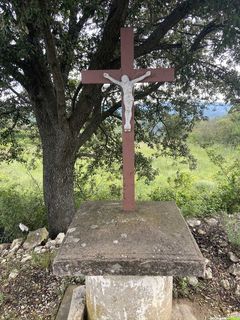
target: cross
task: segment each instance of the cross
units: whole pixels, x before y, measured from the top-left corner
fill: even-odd
[[[174,81],[174,68],[141,69],[134,69],[133,62],[134,64],[134,39],[133,28],[130,27],[126,28],[121,28],[121,69],[103,70],[90,70],[82,71],[82,84],[97,84],[114,83],[120,86],[122,90],[122,140],[123,162],[123,211],[133,211],[136,209],[135,198],[135,182],[134,175],[135,171],[134,164],[135,160],[134,141],[134,124],[133,91],[133,85],[137,82],[169,82]]]

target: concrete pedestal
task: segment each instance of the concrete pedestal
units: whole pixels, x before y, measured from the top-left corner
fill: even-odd
[[[172,277],[150,276],[88,276],[86,279],[86,304],[88,316],[88,320],[160,320],[170,320],[172,311]]]
[[[205,265],[205,261],[189,229],[174,202],[138,202],[136,211],[127,213],[122,211],[121,203],[113,201],[94,201],[83,204],[71,223],[63,243],[53,264],[53,272],[59,276],[73,276],[86,275],[86,296],[88,316],[90,320],[170,320],[172,304],[172,276],[203,276]]]

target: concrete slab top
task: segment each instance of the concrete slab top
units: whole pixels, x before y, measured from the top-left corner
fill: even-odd
[[[203,276],[205,265],[204,259],[187,225],[175,203],[170,201],[162,202],[155,201],[137,202],[137,210],[133,212],[122,212],[121,202],[113,201],[93,201],[84,203],[76,214],[69,228],[64,241],[53,263],[53,270],[56,275],[64,276],[93,275],[148,275],[171,276],[185,276],[190,275]]]

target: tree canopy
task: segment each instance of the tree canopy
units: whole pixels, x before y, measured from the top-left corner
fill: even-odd
[[[176,82],[172,84],[159,84],[141,85],[135,89],[136,140],[146,142],[151,147],[177,155],[187,155],[186,138],[194,123],[203,116],[204,101],[212,101],[222,94],[228,102],[239,100],[240,92],[239,74],[236,69],[240,59],[240,11],[239,0],[179,0],[162,1],[158,0],[141,1],[137,0],[95,0],[91,1],[73,0],[16,0],[6,1],[0,0],[0,82],[1,86],[0,119],[2,140],[10,136],[14,142],[13,129],[18,128],[19,124],[32,125],[35,117],[41,139],[43,151],[45,201],[51,217],[56,217],[56,210],[71,198],[72,176],[67,183],[64,177],[58,178],[54,168],[70,176],[77,156],[88,156],[91,164],[111,166],[113,159],[121,159],[120,129],[121,125],[120,100],[119,92],[115,86],[83,85],[80,79],[81,69],[118,69],[120,65],[120,27],[133,25],[135,33],[135,67],[172,66],[176,68]],[[65,202],[52,198],[52,192],[62,181],[69,186],[58,191],[64,194]],[[151,172],[148,161],[138,152],[137,163],[142,171]],[[66,219],[58,229],[63,229],[70,219]],[[64,212],[74,212],[73,205]],[[71,163],[66,169],[66,162]]]

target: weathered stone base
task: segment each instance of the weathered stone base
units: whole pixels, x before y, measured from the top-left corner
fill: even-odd
[[[88,316],[88,320],[170,320],[172,311],[172,277],[150,276],[88,276],[86,279],[86,304]]]

